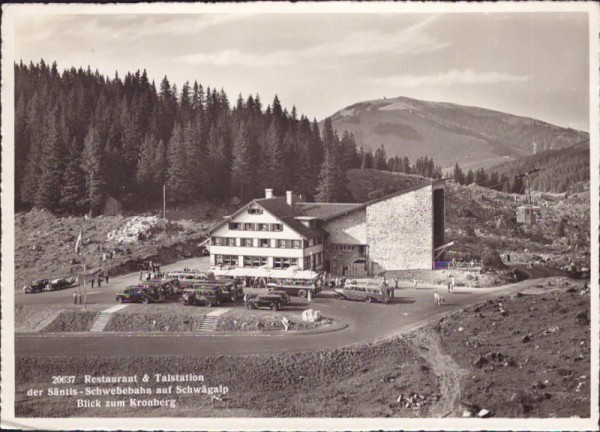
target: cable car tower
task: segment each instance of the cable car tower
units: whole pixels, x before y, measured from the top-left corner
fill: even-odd
[[[517,222],[523,224],[534,225],[540,221],[540,215],[541,207],[533,205],[531,193],[531,175],[541,170],[536,168],[525,173],[522,173],[516,176],[516,178],[524,178],[525,182],[522,190],[526,188],[527,189],[526,194],[525,204],[517,208]]]

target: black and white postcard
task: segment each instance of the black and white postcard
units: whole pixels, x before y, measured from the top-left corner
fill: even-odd
[[[66,4],[8,4],[2,10],[2,427],[19,429],[268,430],[598,430],[599,66],[599,9],[596,2],[402,3],[390,2],[256,3]]]

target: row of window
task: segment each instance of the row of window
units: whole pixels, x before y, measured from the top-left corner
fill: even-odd
[[[243,267],[255,267],[255,268],[268,265],[268,257],[250,256],[243,256]],[[273,257],[273,267],[277,269],[283,269],[298,265],[298,258],[278,257]],[[239,256],[229,255],[221,255],[217,254],[215,257],[215,265],[234,266],[239,266]]]
[[[323,263],[323,255],[322,253],[318,253],[310,256],[305,257],[304,260],[304,268],[307,269],[311,269],[316,268]]]
[[[222,246],[231,246],[254,247],[268,248],[271,247],[276,248],[297,249],[301,249],[303,246],[303,240],[269,239],[238,238],[229,237],[211,237],[211,245]],[[304,247],[308,247],[308,242],[304,241]]]
[[[249,223],[233,222],[229,222],[229,229],[232,230],[255,231],[270,231],[279,232],[283,231],[283,224],[261,223]]]
[[[357,251],[363,254],[364,254],[366,250],[366,246],[364,245],[349,245],[333,244],[329,247],[333,250],[344,251]]]

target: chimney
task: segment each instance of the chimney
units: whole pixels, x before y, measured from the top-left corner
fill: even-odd
[[[293,192],[291,191],[286,191],[286,201],[289,206],[293,206]]]
[[[269,188],[265,189],[265,198],[268,199],[272,198],[273,196],[273,190]]]

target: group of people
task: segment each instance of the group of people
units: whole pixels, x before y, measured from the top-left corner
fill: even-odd
[[[245,287],[263,288],[267,287],[267,280],[263,277],[252,277],[248,276],[243,279],[244,288]]]
[[[144,260],[142,264],[140,266],[140,271],[145,271],[153,273],[160,273],[160,263],[150,260]]]
[[[160,272],[160,264],[151,260],[145,260],[140,266],[140,275],[139,279],[142,281],[145,280],[151,280],[159,278],[163,278],[164,274]]]
[[[95,277],[92,277],[91,281],[91,286],[92,290],[95,286],[95,285],[99,288],[101,287],[102,283],[103,279],[104,280],[106,285],[110,284],[109,283],[109,274],[108,272],[104,272],[104,274],[99,274]]]
[[[157,273],[153,272],[147,271],[149,272],[140,271],[140,276],[139,280],[142,281],[146,281],[158,279],[161,279],[165,277],[165,273],[155,272]]]

